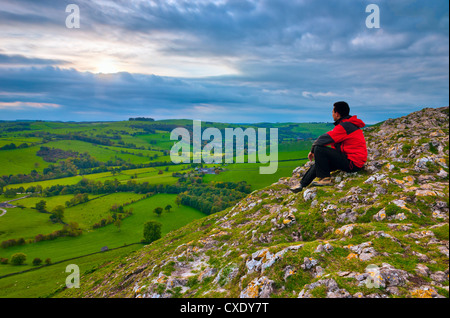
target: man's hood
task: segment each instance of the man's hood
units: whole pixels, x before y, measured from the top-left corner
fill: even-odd
[[[352,116],[348,116],[342,119],[340,122],[350,122],[355,125],[359,128],[361,128],[365,127],[365,123],[360,119],[358,119],[356,115]]]

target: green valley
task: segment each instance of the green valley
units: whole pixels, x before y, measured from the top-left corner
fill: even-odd
[[[118,122],[60,122],[30,121],[0,122],[0,203],[0,290],[0,297],[49,297],[64,285],[64,265],[77,263],[83,271],[92,271],[105,262],[143,247],[143,224],[149,221],[160,222],[163,236],[196,220],[229,207],[252,191],[263,188],[291,174],[295,168],[304,164],[313,139],[330,128],[330,124],[296,124],[292,123],[239,125],[207,122],[202,128],[215,127],[222,130],[226,128],[279,128],[278,168],[276,174],[266,175],[259,173],[260,163],[248,163],[246,154],[244,163],[218,164],[173,164],[169,155],[170,149],[176,141],[170,140],[170,133],[176,126],[192,130],[192,120],[166,120],[160,121],[131,120]],[[12,263],[13,254],[26,254],[26,259],[20,266]],[[154,212],[158,207],[163,211],[159,216]]]

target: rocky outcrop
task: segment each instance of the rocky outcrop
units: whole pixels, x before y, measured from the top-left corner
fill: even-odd
[[[379,298],[398,297],[448,297],[449,231],[448,223],[449,209],[448,175],[449,171],[449,108],[425,109],[400,118],[392,119],[365,129],[369,159],[364,169],[356,173],[335,172],[332,176],[334,187],[311,187],[298,194],[291,193],[288,188],[297,185],[311,163],[295,169],[291,177],[281,179],[269,187],[253,192],[233,207],[187,225],[121,260],[117,260],[98,269],[84,278],[80,290],[66,290],[57,296],[82,297],[248,297],[252,298],[279,297]]]

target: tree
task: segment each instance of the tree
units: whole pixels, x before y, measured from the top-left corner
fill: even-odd
[[[154,221],[149,221],[144,224],[144,229],[143,234],[144,238],[144,242],[149,243],[150,243],[157,240],[162,237],[161,236],[161,230],[162,224],[158,222]]]
[[[13,254],[11,258],[11,263],[14,265],[20,265],[24,264],[24,263],[26,259],[26,255],[23,253],[15,253],[17,254]]]
[[[37,266],[41,265],[42,261],[40,258],[35,258],[32,263],[34,266]]]
[[[175,202],[177,205],[179,207],[181,203],[181,197],[178,195],[175,200]]]
[[[162,215],[163,209],[164,208],[158,207],[156,208],[155,208],[153,212],[157,214],[158,217],[160,217],[161,213]]]
[[[78,236],[82,234],[82,229],[80,228],[79,227],[78,223],[74,222],[69,222],[69,224],[65,224],[61,232],[63,236],[64,235],[73,236],[73,237]]]
[[[50,218],[53,222],[62,222],[63,216],[64,218],[64,208],[62,205],[58,205],[52,210]]]
[[[114,223],[114,224],[117,228],[120,232],[120,229],[122,222],[120,218],[117,218]]]
[[[169,203],[165,208],[166,211],[169,212],[171,212],[169,211],[173,208],[172,207]]]
[[[42,213],[45,212],[46,212],[46,201],[44,200],[42,200],[35,204],[36,211],[37,210]]]
[[[16,196],[16,190],[14,189],[6,189],[8,190],[4,191],[4,197],[7,198],[12,198]]]
[[[37,185],[35,191],[35,193],[41,194],[42,197],[42,191],[43,189],[41,185]]]

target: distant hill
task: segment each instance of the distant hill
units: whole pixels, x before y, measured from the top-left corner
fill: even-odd
[[[192,120],[185,119],[153,121],[152,118],[138,117],[133,120],[113,122],[69,122],[47,121],[6,121],[0,122],[0,180],[0,186],[72,176],[77,173],[73,169],[67,171],[67,166],[62,163],[88,153],[83,164],[77,164],[76,169],[83,174],[108,171],[120,167],[127,169],[172,164],[169,152],[174,143],[170,138],[171,131],[178,127],[184,127],[192,132]],[[279,143],[303,140],[312,140],[330,129],[330,124],[289,123],[246,125],[206,122],[202,122],[202,129],[213,127],[220,129],[240,127],[244,129],[251,127],[278,128],[278,137]],[[46,153],[61,154],[66,153],[67,156],[47,160],[50,156],[40,156],[42,147],[51,149]],[[56,168],[49,163],[58,164]],[[74,154],[70,157],[68,151]]]

